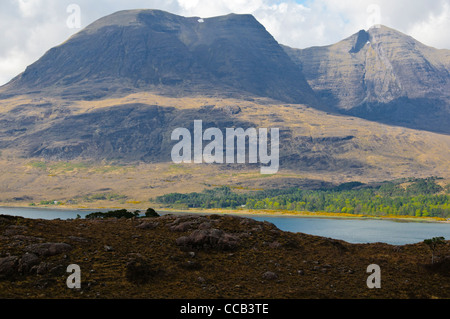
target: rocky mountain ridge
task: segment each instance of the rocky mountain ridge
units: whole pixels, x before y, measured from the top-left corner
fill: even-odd
[[[131,92],[155,90],[173,95],[186,94],[213,94],[217,92],[238,96],[247,95],[265,96],[289,102],[304,103],[311,103],[315,100],[314,94],[301,73],[275,40],[253,16],[233,14],[205,19],[184,17],[157,10],[130,10],[117,12],[94,22],[59,46],[51,49],[46,54],[0,90],[8,94],[28,93],[32,92],[47,95],[57,95],[69,100],[87,99],[92,100],[116,94],[126,94]]]
[[[337,43],[327,46],[302,49],[283,48],[299,66],[313,89],[326,104],[338,112],[385,123],[439,132],[448,134],[450,125],[450,50],[438,50],[427,46],[409,36],[385,26],[373,27],[367,31],[363,30]]]

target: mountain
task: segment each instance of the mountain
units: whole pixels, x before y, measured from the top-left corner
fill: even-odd
[[[402,33],[384,26],[371,27],[368,31],[362,30],[346,39],[335,44],[321,47],[313,47],[305,49],[295,49],[285,46],[285,50],[298,65],[312,88],[326,105],[338,112],[390,124],[445,133],[450,135],[450,50],[440,50],[429,47]]]
[[[394,31],[382,41],[373,35],[387,29],[365,31],[328,48],[292,49],[282,46],[250,15],[229,15],[205,19],[187,18],[156,10],[133,10],[118,12],[95,22],[46,54],[0,90],[0,201],[14,204],[16,199],[35,201],[85,199],[88,203],[93,198],[126,198],[144,202],[149,198],[171,192],[199,191],[212,185],[232,185],[245,189],[256,189],[335,184],[350,181],[372,182],[408,177],[450,176],[450,135],[424,131],[416,128],[445,131],[449,128],[442,125],[449,119],[445,104],[432,103],[432,97],[444,103],[448,98],[444,73],[447,50],[439,51],[416,44],[416,51],[405,49],[404,39],[415,41]],[[223,132],[228,128],[280,128],[280,171],[272,176],[260,175],[260,164],[191,164],[175,165],[170,158],[175,143],[170,134],[177,128],[186,128],[193,132],[194,120],[203,120],[203,129],[218,128]],[[428,73],[409,75],[418,49],[429,62]],[[406,113],[401,112],[410,104],[395,108],[395,103],[403,100],[412,103],[424,99],[428,104],[416,104]],[[391,121],[397,123],[403,119],[413,119],[402,127],[379,123]],[[355,116],[359,110],[360,116],[372,119],[374,113],[380,116],[380,121],[371,121]]]
[[[157,10],[131,10],[117,12],[96,21],[59,46],[53,48],[0,91],[8,94],[29,92],[59,95],[67,99],[95,99],[118,93],[155,90],[173,95],[181,94],[220,93],[227,95],[250,95],[265,96],[288,102],[303,103],[313,103],[314,94],[302,74],[277,42],[253,16],[232,14],[224,16],[205,19],[183,17]]]

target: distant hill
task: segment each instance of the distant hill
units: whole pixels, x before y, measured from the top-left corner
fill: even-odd
[[[450,134],[450,50],[440,50],[429,47],[402,33],[384,26],[373,27],[367,31],[362,30],[346,39],[332,45],[302,49],[295,49],[284,46],[285,50],[298,65],[313,89],[328,106],[339,112],[385,123]]]

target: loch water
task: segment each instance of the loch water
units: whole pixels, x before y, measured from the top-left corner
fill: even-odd
[[[425,239],[442,236],[446,239],[450,239],[450,223],[416,222],[395,220],[365,219],[324,218],[296,217],[289,216],[283,217],[246,215],[244,216],[260,221],[267,221],[272,223],[277,226],[280,230],[292,232],[297,232],[343,240],[350,243],[371,243],[380,242],[395,245],[411,244],[423,241]],[[69,210],[33,208],[0,208],[0,214],[18,216],[34,219],[75,219],[78,215],[82,218],[95,210]],[[173,214],[184,214],[177,212]]]

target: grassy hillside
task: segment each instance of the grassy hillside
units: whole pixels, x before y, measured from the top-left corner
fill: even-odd
[[[78,101],[61,108],[67,101],[51,99],[41,101],[30,106],[33,99],[25,95],[1,101],[0,116],[4,124],[0,132],[4,137],[13,126],[12,113],[19,125],[23,120],[31,123],[25,131],[18,131],[4,140],[0,155],[0,199],[3,205],[27,205],[44,201],[54,201],[74,203],[81,206],[92,206],[92,200],[84,202],[83,198],[98,199],[103,196],[107,199],[94,204],[101,206],[119,206],[131,202],[144,202],[153,197],[175,192],[191,192],[224,185],[255,189],[267,189],[302,186],[306,187],[330,184],[337,185],[350,181],[377,182],[399,178],[439,176],[450,178],[450,136],[379,124],[353,117],[332,115],[301,105],[280,103],[266,99],[240,100],[198,96],[173,98],[147,93],[94,101]],[[79,129],[76,134],[54,131],[54,140],[45,139],[42,133],[59,124],[69,113],[73,116],[87,116],[91,113],[137,102],[141,104],[158,106],[161,110],[174,109],[173,114],[185,114],[189,117],[176,116],[171,120],[172,126],[162,128],[158,151],[150,152],[151,160],[122,160],[78,158],[71,160],[41,157],[30,157],[30,143],[42,143],[48,150],[80,142],[75,140],[84,133]],[[280,127],[280,171],[274,175],[260,175],[258,166],[241,165],[173,164],[170,160],[170,151],[175,143],[169,139],[173,127],[189,127],[194,119],[204,119],[205,123],[221,124],[216,120],[217,112],[223,114],[231,125],[238,127]],[[130,152],[140,145],[146,146],[154,142],[144,133],[130,140],[137,143],[130,146]],[[105,132],[113,128],[99,125],[98,130]],[[230,112],[237,106],[240,112]],[[115,154],[115,150],[110,148],[110,154]]]

